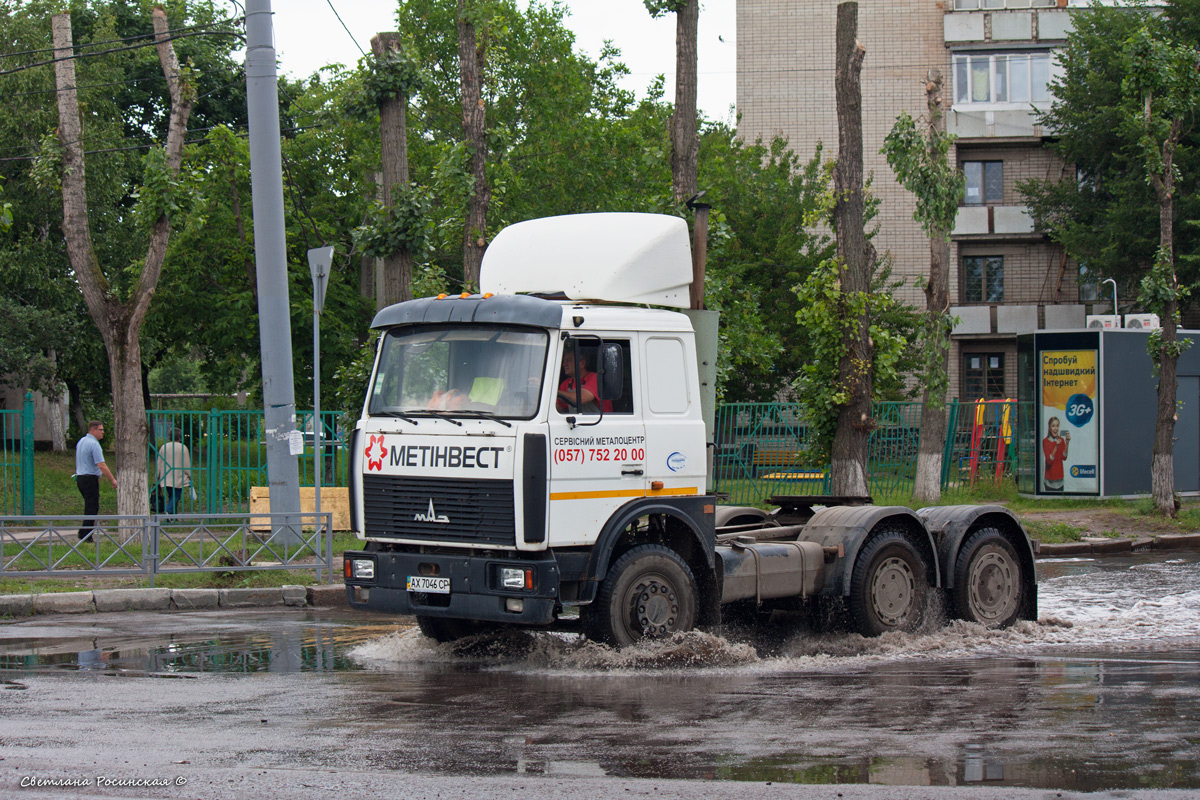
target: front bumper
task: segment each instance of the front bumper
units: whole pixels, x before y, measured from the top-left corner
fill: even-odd
[[[348,603],[352,608],[394,614],[409,614],[435,618],[449,618],[532,626],[547,625],[554,621],[559,594],[559,568],[553,558],[536,560],[499,558],[489,556],[430,554],[402,552],[346,551],[343,559],[348,563],[358,559],[374,561],[374,579],[345,578]],[[450,580],[450,594],[410,592],[406,588],[408,576],[447,576]],[[532,587],[527,589],[507,589],[500,586],[500,568],[530,569],[532,573]],[[519,604],[509,602],[520,599]]]

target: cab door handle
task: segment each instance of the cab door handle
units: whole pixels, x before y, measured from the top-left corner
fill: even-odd
[[[639,476],[644,474],[644,469],[632,469],[630,470],[622,470],[621,474],[624,475],[635,476]]]

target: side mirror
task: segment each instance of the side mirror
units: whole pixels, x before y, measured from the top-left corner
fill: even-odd
[[[624,375],[622,354],[620,344],[607,343],[602,346],[599,354],[600,374],[601,372],[600,397],[605,400],[614,400],[621,398],[624,381]]]

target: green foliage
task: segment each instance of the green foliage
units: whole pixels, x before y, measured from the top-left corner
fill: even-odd
[[[397,98],[409,98],[421,89],[425,80],[419,63],[403,51],[390,53],[381,60],[371,56],[366,59],[360,72],[361,90],[350,93],[346,100],[345,107],[348,113],[363,120],[374,119],[384,101]]]
[[[915,121],[907,112],[901,112],[891,132],[887,135],[882,152],[901,183],[917,199],[913,216],[931,238],[949,239],[965,189],[965,175],[948,161],[949,148],[956,137],[937,130],[923,136],[917,129]]]
[[[410,184],[393,186],[391,209],[376,203],[370,221],[354,231],[353,241],[364,255],[373,258],[386,258],[405,249],[418,259],[424,256],[430,241],[430,226],[428,219],[431,204],[427,192]]]
[[[1066,163],[1075,165],[1081,180],[1055,179],[1019,183],[1039,228],[1064,247],[1069,256],[1087,266],[1089,278],[1113,277],[1128,298],[1157,260],[1160,243],[1158,198],[1147,179],[1147,169],[1162,159],[1150,152],[1142,117],[1146,89],[1151,90],[1155,138],[1172,117],[1191,124],[1195,114],[1173,111],[1191,106],[1191,99],[1181,103],[1162,95],[1200,84],[1194,73],[1188,83],[1185,66],[1187,53],[1200,48],[1200,4],[1194,0],[1167,0],[1160,9],[1094,6],[1072,12],[1073,31],[1058,56],[1063,71],[1052,87],[1056,99],[1051,109],[1040,115],[1040,122],[1058,134],[1049,147]],[[1176,266],[1182,285],[1194,284],[1200,275],[1200,227],[1187,221],[1200,219],[1200,141],[1194,125],[1183,129],[1176,154],[1175,243]]]
[[[870,335],[874,349],[873,363],[855,365],[857,372],[872,371],[875,381],[880,383],[899,382],[900,377],[898,368],[906,343],[902,334],[883,322],[896,310],[898,303],[889,292],[846,292],[840,286],[838,260],[830,258],[818,265],[798,289],[800,308],[795,317],[812,349],[812,360],[804,368],[794,387],[805,409],[812,434],[813,458],[828,459],[836,429],[839,409],[851,401],[850,389],[841,378],[839,367],[847,353],[846,342],[857,326],[857,320],[865,315],[870,321]]]
[[[359,413],[362,409],[375,359],[378,345],[378,331],[372,331],[365,341],[360,345],[350,359],[343,362],[334,374],[334,379],[336,386],[334,394],[335,408],[341,409],[343,414],[342,426],[349,428],[357,421]]]
[[[669,13],[676,13],[682,11],[688,0],[643,0],[645,7],[652,17],[657,18],[664,16]]]
[[[11,227],[13,219],[12,212],[12,204],[6,201],[0,203],[0,232],[7,232]],[[0,188],[4,183],[0,178]]]

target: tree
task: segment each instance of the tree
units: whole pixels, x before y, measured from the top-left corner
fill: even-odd
[[[1143,301],[1161,314],[1162,328],[1151,336],[1149,347],[1158,369],[1158,397],[1152,465],[1152,497],[1160,514],[1176,516],[1173,468],[1173,437],[1176,406],[1178,357],[1186,347],[1178,340],[1179,304],[1183,296],[1175,267],[1174,238],[1176,179],[1175,157],[1183,129],[1191,126],[1200,100],[1200,53],[1194,48],[1163,40],[1161,30],[1152,30],[1148,21],[1126,41],[1123,54],[1128,67],[1122,84],[1126,123],[1144,160],[1144,173],[1153,188],[1159,204],[1159,244],[1154,264],[1141,283]]]
[[[1054,103],[1040,121],[1058,135],[1050,146],[1064,162],[1075,166],[1078,181],[1031,181],[1021,184],[1036,222],[1096,279],[1110,276],[1126,287],[1139,286],[1141,304],[1160,315],[1164,329],[1149,340],[1158,376],[1158,398],[1151,487],[1156,506],[1162,513],[1174,515],[1172,448],[1175,398],[1175,365],[1181,346],[1175,333],[1187,288],[1197,282],[1200,225],[1176,225],[1176,221],[1200,218],[1200,143],[1194,121],[1197,99],[1196,51],[1200,44],[1200,0],[1167,0],[1160,13],[1141,8],[1109,8],[1098,6],[1073,14],[1074,29],[1059,56],[1063,75],[1053,83]]]
[[[838,158],[834,171],[834,227],[837,245],[837,286],[849,299],[840,309],[844,319],[842,351],[838,363],[838,382],[847,394],[839,409],[837,429],[833,441],[830,479],[832,492],[837,495],[864,496],[869,494],[866,471],[869,438],[873,425],[871,412],[873,348],[869,307],[853,299],[870,293],[875,264],[875,250],[866,236],[861,105],[861,69],[866,50],[857,39],[857,2],[840,2],[837,8],[835,56],[835,85],[839,138]]]
[[[677,18],[675,103],[670,123],[672,185],[675,203],[682,203],[697,193],[697,164],[699,145],[697,133],[697,81],[699,0],[642,0],[652,17],[656,18],[673,11]]]
[[[458,0],[457,26],[463,133],[469,156],[469,173],[471,180],[471,189],[467,203],[463,239],[463,263],[464,285],[478,287],[480,267],[487,241],[487,213],[492,194],[486,172],[488,149],[486,130],[486,105],[482,91],[482,69],[487,56],[489,36],[486,0]]]
[[[951,320],[949,316],[949,266],[950,236],[965,187],[965,179],[961,171],[949,162],[948,153],[954,138],[945,133],[941,108],[943,80],[941,73],[931,71],[926,82],[927,112],[925,134],[918,133],[916,123],[906,112],[902,113],[886,138],[883,152],[900,181],[916,198],[914,217],[930,237],[930,268],[925,285],[926,305],[922,335],[924,359],[921,431],[913,496],[921,503],[933,503],[940,499],[942,463],[946,432],[945,398],[949,365]]]
[[[58,14],[51,22],[57,62],[55,67],[59,113],[59,140],[62,151],[63,232],[66,239],[68,255],[88,309],[100,332],[108,353],[117,433],[115,452],[121,480],[118,490],[118,512],[125,515],[144,514],[148,511],[146,456],[147,430],[143,392],[140,333],[160,275],[171,228],[173,182],[180,172],[187,121],[195,96],[171,46],[166,12],[159,8],[153,10],[156,49],[172,102],[166,147],[148,153],[138,214],[149,223],[149,243],[141,271],[126,297],[121,296],[102,269],[91,235],[81,126],[77,93],[70,14]]]

